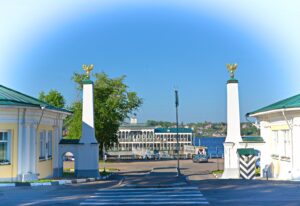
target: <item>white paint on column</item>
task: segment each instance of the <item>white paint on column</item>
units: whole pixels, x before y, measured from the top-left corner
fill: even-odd
[[[23,147],[24,149],[24,153],[22,161],[23,167],[23,171],[22,169],[23,174],[27,174],[30,170],[30,158],[31,160],[30,153],[31,148],[30,133],[30,129],[31,125],[28,123],[26,123],[25,126],[25,130],[23,138],[24,142]]]
[[[94,108],[93,89],[93,84],[91,83],[87,84],[83,84],[83,99],[82,118],[82,136],[80,142],[83,143],[97,143],[96,138],[95,140],[94,120]]]
[[[78,155],[77,159],[75,156],[75,167],[78,172],[78,177],[88,177],[86,176],[95,177],[99,177],[99,145],[95,138],[94,119],[94,107],[93,90],[93,86],[92,82],[88,79],[89,83],[84,83],[83,88],[83,97],[82,120],[82,136],[80,140],[80,144],[78,146]]]
[[[19,109],[18,120],[18,173],[16,174],[21,175],[22,173],[22,167],[23,145],[23,137],[24,121],[25,113],[25,109]]]
[[[232,142],[237,143],[242,141],[240,129],[240,117],[239,102],[238,83],[228,83],[227,86],[227,136],[225,142]]]
[[[240,133],[240,118],[239,103],[238,82],[228,82],[227,85],[227,135],[224,144],[224,172],[221,178],[239,178],[239,158],[237,152],[238,147],[239,149],[239,144],[242,140]]]
[[[53,134],[52,138],[53,144],[52,143],[53,147],[52,145],[53,150],[52,154],[53,164],[53,168],[59,168],[58,158],[59,150],[58,152],[59,148],[59,139],[60,141],[59,134],[59,127],[57,126],[53,126]]]
[[[36,125],[35,123],[31,125],[31,135],[30,142],[31,146],[30,153],[30,172],[34,174],[36,173],[36,158],[37,154],[36,149],[38,148],[36,147],[37,141],[36,143],[37,139],[37,131],[36,133],[37,123]]]

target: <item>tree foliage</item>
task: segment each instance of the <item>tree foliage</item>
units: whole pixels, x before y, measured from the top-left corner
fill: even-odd
[[[219,136],[223,137],[226,136],[227,130],[227,123],[223,122],[210,122],[207,121],[203,122],[199,122],[193,123],[193,122],[186,124],[181,123],[180,127],[189,126],[187,127],[193,128],[197,136]],[[259,130],[249,122],[241,122],[241,135],[244,136],[259,136]],[[162,121],[148,120],[147,123],[148,126],[161,127],[175,127],[176,123],[174,122]]]
[[[167,128],[176,126],[176,122],[160,121],[151,120],[147,120],[146,124],[149,126],[154,126],[163,127]]]
[[[56,90],[50,90],[48,94],[44,94],[46,93],[43,91],[40,92],[39,95],[38,99],[45,102],[50,104],[59,108],[63,108],[65,106],[65,102],[64,98],[61,93],[60,93]]]
[[[142,99],[138,97],[136,92],[132,92],[128,91],[128,86],[124,82],[125,76],[118,77],[113,79],[108,77],[105,73],[96,73],[93,75],[95,79],[94,84],[94,111],[95,129],[95,133],[96,137],[102,148],[103,144],[108,148],[118,141],[117,136],[117,132],[120,125],[133,111],[137,110],[142,103]],[[72,109],[75,113],[69,123],[69,136],[79,138],[81,137],[82,112],[82,104],[81,100],[74,103],[73,102]],[[74,73],[73,78],[72,78],[77,84],[77,89],[82,92],[82,81],[86,76],[82,74]]]
[[[64,122],[64,128],[67,128],[68,134],[67,133],[67,138],[72,139],[79,139],[81,135],[82,125],[82,103],[79,101],[75,101],[68,109],[71,111],[73,111],[73,115],[71,116],[67,116],[67,117]]]

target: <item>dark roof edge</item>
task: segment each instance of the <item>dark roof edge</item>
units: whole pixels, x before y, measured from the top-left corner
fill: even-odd
[[[59,111],[64,112],[71,114],[73,113],[73,112],[63,108],[59,108],[45,102],[33,97],[28,95],[15,90],[4,86],[0,84],[0,87],[2,87],[6,89],[19,94],[25,96],[41,103],[42,104],[35,104],[23,102],[20,101],[10,100],[9,101],[19,103],[26,105],[38,107],[45,106],[46,109]],[[1,102],[1,98],[0,100]],[[7,101],[9,100],[5,100]]]
[[[285,101],[290,100],[298,96],[300,96],[300,94],[296,94],[298,95],[294,95],[290,97],[280,100],[274,103],[268,105],[259,109],[255,110],[251,112],[246,113],[246,115],[244,116],[249,117],[251,115],[253,115],[259,113],[271,111],[274,111],[282,109],[286,109],[299,108],[300,110],[300,107],[296,106],[284,106],[277,108],[269,108],[271,107],[281,103]]]

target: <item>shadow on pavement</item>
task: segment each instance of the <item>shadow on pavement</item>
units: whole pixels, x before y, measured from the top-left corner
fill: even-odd
[[[204,180],[189,180],[188,184],[193,186],[197,186],[204,195],[209,201],[213,205],[280,205],[300,205],[300,182],[282,181],[251,180],[235,179],[208,179]]]

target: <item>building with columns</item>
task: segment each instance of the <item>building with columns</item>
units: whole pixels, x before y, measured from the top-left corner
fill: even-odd
[[[288,98],[280,101],[247,114],[248,117],[252,117],[257,119],[260,130],[260,135],[262,136],[266,143],[263,148],[261,155],[261,175],[266,176],[267,171],[270,178],[289,180],[293,179],[296,180],[300,180],[300,162],[298,158],[300,157],[300,151],[297,147],[300,143],[300,94]]]
[[[41,101],[37,99],[1,85],[0,86],[0,181],[28,181],[43,178],[52,177],[54,168],[58,168],[58,144],[62,136],[62,130],[63,120],[72,113],[67,110],[58,108]]]
[[[145,124],[137,123],[136,116],[130,119],[130,123],[125,123],[120,126],[118,133],[118,144],[114,145],[114,146],[109,153],[112,154],[136,155],[143,156],[147,155],[160,154],[160,157],[174,157],[177,143],[176,137],[177,133],[177,128],[159,128],[148,126]],[[178,130],[179,140],[180,154],[184,154],[184,145],[192,145],[193,130],[189,128],[179,128]]]

